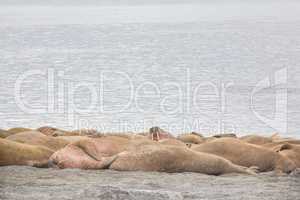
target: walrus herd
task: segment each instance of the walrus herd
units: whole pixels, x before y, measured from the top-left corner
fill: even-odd
[[[276,134],[270,137],[266,137],[257,135],[250,135],[238,137],[234,134],[221,134],[209,137],[205,137],[202,135],[194,132],[180,135],[176,137],[158,127],[152,127],[148,132],[142,133],[110,133],[102,134],[94,130],[86,130],[66,131],[51,127],[42,127],[37,129],[19,128],[14,128],[7,130],[0,129],[0,166],[13,165],[24,165],[36,167],[53,167],[62,169],[67,168],[94,169],[109,169],[121,171],[140,171],[177,172],[196,172],[211,175],[220,175],[228,173],[256,174],[260,172],[274,171],[277,175],[288,174],[300,167],[300,140],[289,138],[283,138]]]

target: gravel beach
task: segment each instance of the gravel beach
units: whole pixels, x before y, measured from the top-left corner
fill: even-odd
[[[52,199],[79,199],[84,200],[99,199],[103,200],[110,199],[120,199],[124,200],[139,199],[159,199],[163,200],[168,199],[184,200],[205,199],[252,199],[267,199],[294,200],[299,199],[300,193],[300,175],[279,176],[275,176],[271,173],[260,174],[257,176],[249,176],[233,174],[222,176],[211,176],[194,173],[173,173],[175,174],[152,172],[120,172],[108,170],[96,171],[98,170],[86,170],[68,169],[64,170],[52,169],[42,169],[20,166],[0,167],[0,199],[18,200],[19,199],[29,200],[41,199],[45,200]]]

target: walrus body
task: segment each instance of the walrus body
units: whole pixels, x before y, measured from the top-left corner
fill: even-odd
[[[237,138],[237,136],[235,134],[231,133],[225,133],[223,134],[217,134],[212,136],[212,137],[217,138]]]
[[[91,169],[102,169],[106,168],[113,162],[115,158],[114,156],[108,157],[101,157],[100,154],[95,157],[87,152],[83,149],[78,146],[70,144],[68,146],[61,150],[56,152],[50,157],[49,162],[49,167],[57,167],[62,169],[66,168],[70,168]]]
[[[0,138],[5,138],[12,134],[11,132],[1,129],[0,130]]]
[[[129,140],[125,138],[113,136],[97,138],[91,138],[83,140],[78,141],[70,144],[64,148],[54,153],[49,160],[50,164],[55,165],[60,168],[70,168],[93,169],[101,169],[108,165],[113,160],[113,156],[125,150],[128,144],[129,144]]]
[[[68,142],[68,143],[72,143],[77,142],[81,140],[89,139],[89,137],[87,136],[58,136],[54,138],[61,139],[62,139]]]
[[[296,167],[292,161],[276,152],[262,147],[244,142],[238,139],[230,138],[221,138],[200,145],[194,146],[192,149],[199,152],[203,152],[212,154],[220,156],[225,158],[229,160],[238,165],[244,166],[246,167],[257,166],[261,172],[276,170],[279,172],[289,173],[295,169]]]
[[[37,131],[43,133],[44,135],[56,137],[59,136],[75,136],[79,135],[79,132],[66,131],[61,129],[56,128],[47,126],[43,126],[45,127],[41,127],[37,129]]]
[[[236,165],[225,159],[217,156],[204,153],[195,152],[186,148],[164,145],[145,145],[137,147],[133,150],[129,151],[125,151],[119,154],[114,162],[110,165],[110,169],[121,171],[146,171],[171,172],[195,172],[207,174],[212,175],[219,175],[229,173],[236,173],[253,174],[252,170],[247,170],[246,168]]]
[[[186,134],[180,135],[178,136],[178,140],[179,140],[185,143],[192,144],[200,144],[206,141],[205,140],[205,139],[197,134],[189,133],[191,134]]]
[[[269,144],[267,143],[272,143],[273,140],[272,137],[267,137],[256,135],[249,135],[241,137],[240,138],[241,140],[251,144],[262,145]]]
[[[16,142],[5,139],[0,139],[0,166],[13,165],[22,165],[37,166],[41,166],[47,163],[49,158],[54,152],[51,150],[47,148],[39,146],[35,146]]]
[[[23,132],[12,135],[7,137],[6,139],[17,142],[24,143],[32,145],[38,145],[43,146],[55,151],[60,149],[66,146],[69,142],[63,139],[59,138],[51,137],[52,136],[47,136],[37,131],[26,131],[28,132]]]
[[[188,147],[186,146],[188,145],[183,142],[179,140],[170,138],[171,139],[164,139],[159,141],[160,144],[167,145],[171,145],[181,147]]]
[[[275,147],[286,144],[296,145],[300,145],[300,140],[290,139],[286,139],[282,140],[276,140],[270,143],[267,143],[263,145],[262,146],[269,149],[273,149]]]
[[[14,128],[8,129],[8,133],[9,132],[12,134],[14,134],[27,131],[31,131],[32,129],[20,127],[18,127]]]
[[[78,130],[75,130],[70,132],[74,134],[74,136],[77,135],[82,136],[97,135],[102,134],[96,130],[92,129],[82,129]]]
[[[296,145],[300,145],[300,140],[289,138],[291,139],[279,139],[273,140],[273,143],[287,143]]]

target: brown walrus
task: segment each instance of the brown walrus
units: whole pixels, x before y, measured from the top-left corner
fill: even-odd
[[[75,136],[80,134],[77,132],[75,132],[67,131],[56,128],[48,126],[43,126],[45,127],[41,127],[36,130],[48,136],[54,136],[52,137],[61,136]]]
[[[236,165],[225,159],[221,157],[209,154],[192,151],[187,148],[178,147],[167,145],[152,144],[148,145],[142,145],[127,151],[122,152],[118,154],[116,160],[108,167],[111,169],[121,171],[147,171],[170,172],[195,172],[207,174],[212,175],[219,175],[227,173],[233,173],[256,174],[252,170],[245,167],[240,166]]]
[[[273,149],[275,147],[286,144],[296,145],[300,145],[300,140],[294,139],[282,139],[280,140],[274,140],[273,142],[269,143],[267,143],[263,145],[262,146],[269,149]]]
[[[78,129],[80,130],[75,130],[70,132],[74,134],[74,135],[85,136],[96,135],[100,135],[101,133],[94,129]]]
[[[42,131],[46,132],[48,131],[48,134],[50,134],[54,137],[65,136],[96,136],[101,136],[102,134],[96,130],[92,129],[83,129],[71,131],[67,131],[55,128],[54,128],[48,127],[48,130],[47,130],[47,127],[43,127],[42,130]],[[49,129],[50,128],[50,131]]]
[[[49,167],[57,167],[62,169],[66,168],[70,168],[91,169],[104,169],[106,168],[115,160],[116,156],[112,156],[106,157],[105,156],[99,157],[101,156],[94,157],[87,152],[83,149],[78,146],[70,144],[70,145],[59,151],[54,153],[50,158],[48,164]]]
[[[145,139],[149,138],[143,135],[137,134],[136,134],[132,132],[119,133],[109,132],[107,133],[103,133],[95,135],[91,135],[90,137],[97,138],[102,137],[106,137],[111,136],[120,137],[128,139]]]
[[[56,166],[60,168],[70,168],[93,169],[101,169],[106,167],[116,158],[113,156],[125,150],[130,141],[125,138],[114,136],[106,136],[108,137],[95,138],[91,138],[75,142],[68,145],[64,148],[54,153],[49,160],[50,166]]]
[[[287,143],[282,143],[284,144],[280,144],[274,147],[273,150],[280,153],[281,154],[287,157],[294,162],[298,169],[299,167],[300,169],[300,145],[293,144]]]
[[[157,141],[162,140],[160,139],[174,138],[171,133],[169,133],[158,127],[152,127],[151,129],[150,127],[148,138],[152,140]]]
[[[274,139],[272,143],[278,144],[279,143],[287,143],[291,144],[300,145],[300,140],[299,139],[287,138],[281,138],[279,139]],[[266,145],[268,145],[267,143]]]
[[[270,143],[272,143],[274,138],[277,137],[278,134],[276,133],[272,135],[273,136],[268,137],[257,135],[248,135],[240,137],[240,139],[244,141],[249,143],[258,145],[262,145]]]
[[[8,129],[8,133],[9,131],[10,133],[14,134],[27,131],[31,131],[32,129],[20,127],[18,127],[14,128]]]
[[[181,141],[176,139],[171,138],[169,139],[164,139],[159,141],[160,144],[167,145],[172,145],[180,147],[185,147],[189,146],[185,143]]]
[[[13,133],[10,132],[2,129],[1,129],[0,130],[0,138],[5,138]]]
[[[237,136],[235,134],[231,133],[226,133],[222,134],[218,134],[208,137],[203,138],[205,139],[205,142],[210,142],[217,139],[222,138],[237,138]]]
[[[29,145],[16,142],[5,139],[0,138],[0,166],[13,165],[25,165],[41,167],[45,166],[48,162],[49,157],[54,153],[53,151],[47,148],[40,146]]]
[[[61,139],[62,139],[68,142],[69,143],[73,143],[78,141],[83,140],[90,138],[91,137],[85,136],[58,136],[54,138]]]
[[[37,129],[35,129],[39,132],[43,133],[45,135],[49,136],[53,136],[53,133],[59,129],[52,127],[48,126],[44,126],[42,127],[41,127]]]
[[[206,141],[205,140],[205,139],[197,134],[196,134],[193,132],[189,134],[184,134],[180,135],[176,138],[179,138],[177,139],[185,143],[192,144],[200,144]]]
[[[192,147],[193,150],[200,152],[210,153],[216,155],[223,157],[229,160],[238,165],[248,167],[253,166],[257,166],[261,172],[276,170],[279,173],[283,172],[288,173],[292,172],[296,167],[292,161],[286,157],[278,153],[260,146],[247,143],[235,138],[219,138],[221,139],[216,139],[212,141],[208,142]]]
[[[228,138],[226,137],[233,138],[237,138],[236,134],[230,133],[225,133],[223,134],[217,134],[212,136],[212,137],[217,138]]]
[[[28,132],[23,132],[12,135],[7,137],[6,139],[17,142],[24,143],[32,145],[38,145],[43,146],[55,151],[60,149],[66,146],[69,142],[63,139],[59,138],[51,137],[52,136],[47,136],[37,131],[26,131]]]

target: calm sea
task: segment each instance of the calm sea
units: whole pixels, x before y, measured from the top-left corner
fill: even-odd
[[[73,129],[85,127],[94,128],[104,131],[143,131],[153,126],[160,126],[176,134],[192,130],[209,134],[227,132],[232,132],[240,134],[255,133],[270,135],[277,132],[287,136],[299,137],[300,129],[300,3],[293,1],[286,2],[274,1],[254,1],[250,3],[210,1],[177,1],[150,1],[120,1],[113,3],[106,1],[89,1],[88,5],[78,1],[51,1],[42,5],[35,1],[25,5],[17,1],[0,1],[0,128],[8,128],[17,126],[34,127],[49,125],[67,129]]]

